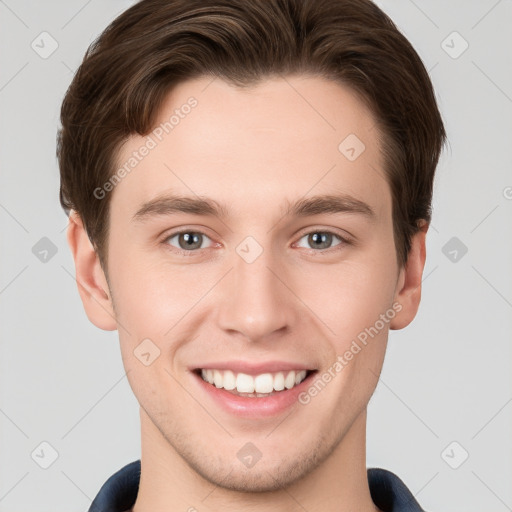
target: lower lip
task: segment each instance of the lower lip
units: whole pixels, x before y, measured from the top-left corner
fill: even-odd
[[[249,418],[270,417],[278,415],[289,409],[292,405],[298,402],[298,395],[310,385],[311,379],[316,372],[311,372],[301,383],[288,390],[280,391],[266,397],[247,397],[236,395],[222,388],[218,388],[202,379],[198,374],[193,373],[201,388],[221,407],[226,411],[232,414]]]

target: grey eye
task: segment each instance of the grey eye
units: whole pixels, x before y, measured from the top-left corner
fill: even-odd
[[[332,247],[333,237],[339,239],[341,244],[341,238],[333,233],[326,231],[314,231],[305,235],[301,239],[307,238],[307,242],[310,246],[306,248],[321,249],[327,249]],[[339,245],[338,243],[334,245]]]
[[[201,248],[202,243],[207,236],[201,233],[192,231],[184,231],[174,234],[167,238],[167,242],[172,246],[176,247],[176,245],[172,244],[171,241],[177,237],[179,246],[177,248],[188,251]]]

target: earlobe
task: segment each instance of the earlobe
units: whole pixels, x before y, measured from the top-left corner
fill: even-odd
[[[411,246],[408,258],[405,266],[401,270],[397,282],[394,301],[400,304],[401,309],[390,322],[390,329],[398,330],[403,328],[410,324],[416,315],[421,299],[421,287],[423,272],[426,256],[426,235],[429,225],[425,220],[419,230],[411,239]]]
[[[93,247],[81,220],[78,214],[72,210],[69,216],[69,222],[67,230],[67,240],[75,262],[76,278],[79,293],[87,316],[92,323],[103,330],[116,330],[117,326],[108,284],[97,254]]]

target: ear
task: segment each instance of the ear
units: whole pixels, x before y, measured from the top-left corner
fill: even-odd
[[[93,324],[104,330],[116,330],[117,326],[108,284],[97,254],[92,245],[79,215],[73,209],[69,216],[69,222],[67,230],[67,241],[72,253],[75,263],[78,290],[88,318]]]
[[[395,292],[394,302],[398,302],[401,306],[401,309],[390,322],[390,329],[398,330],[407,326],[415,317],[420,303],[422,278],[426,255],[425,239],[429,225],[425,220],[418,231],[411,239],[411,247],[406,264],[400,271]]]

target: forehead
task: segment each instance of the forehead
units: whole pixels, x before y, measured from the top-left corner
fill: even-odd
[[[371,204],[378,215],[384,215],[390,208],[390,193],[383,171],[378,129],[371,113],[351,90],[324,78],[298,75],[268,79],[256,85],[244,88],[235,87],[218,78],[203,77],[179,83],[167,96],[160,108],[152,132],[146,136],[132,135],[121,148],[117,161],[118,168],[124,167],[129,171],[113,191],[112,203],[122,201],[127,214],[146,202],[166,192],[209,197],[236,210],[238,215],[252,215],[263,207],[267,210],[274,205],[282,214],[282,205],[307,195],[345,193]],[[143,145],[150,148],[140,156]]]

